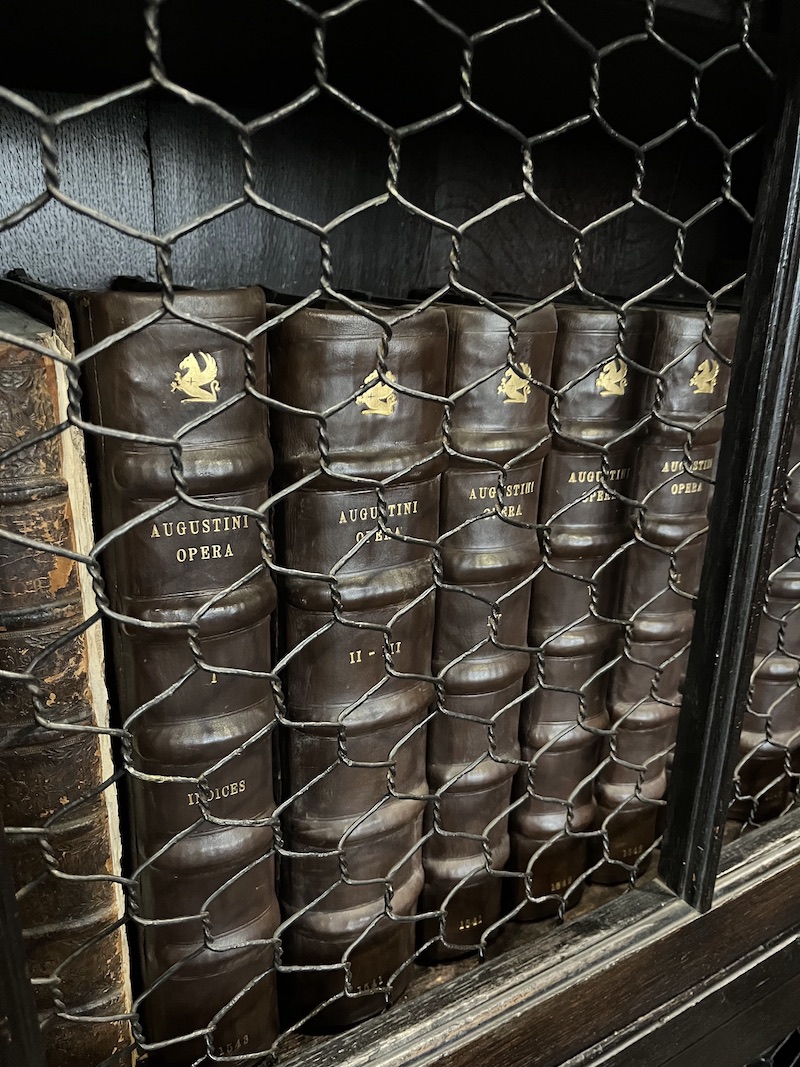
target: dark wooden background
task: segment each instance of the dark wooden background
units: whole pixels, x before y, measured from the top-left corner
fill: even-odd
[[[504,207],[468,229],[461,243],[461,281],[481,290],[544,296],[571,283],[574,234],[546,208],[582,229],[625,205],[627,209],[582,236],[583,282],[592,290],[629,299],[670,275],[677,227],[632,200],[635,154],[593,120],[532,148],[533,186],[546,209],[530,199]],[[415,206],[456,226],[523,188],[521,143],[501,122],[531,137],[589,113],[591,56],[547,15],[484,37],[474,48],[473,99],[493,117],[465,111],[431,128],[401,137],[398,189]],[[61,124],[57,137],[62,187],[70,196],[141,231],[162,234],[242,195],[244,158],[234,129],[209,111],[161,90],[121,101]],[[314,84],[313,21],[280,0],[242,0],[221,5],[174,0],[162,7],[162,53],[167,76],[247,120],[284,106]],[[326,36],[329,83],[392,125],[414,123],[458,103],[462,46],[459,38],[408,1],[363,4],[331,22]],[[270,202],[321,225],[387,191],[389,144],[387,134],[324,91],[319,98],[255,136],[255,191]],[[4,58],[1,81],[50,113],[148,77],[140,2],[129,0],[103,6],[80,0],[70,5],[14,5],[7,30],[37,48],[10,50]],[[320,276],[320,240],[302,227],[248,204],[176,240],[172,258],[175,282],[208,288],[257,283],[288,293],[309,293]],[[334,285],[396,296],[445,284],[451,235],[392,201],[363,211],[334,230],[330,236]],[[0,237],[0,269],[22,268],[42,282],[69,287],[102,287],[118,273],[155,278],[154,248],[52,202]],[[603,58],[599,66],[600,114],[621,135],[644,145],[688,115],[693,69],[662,45],[634,41]],[[645,154],[644,200],[686,220],[720,194],[723,157],[707,133],[691,124]],[[730,147],[761,123],[773,88],[754,63],[740,53],[721,58],[703,74],[699,118]],[[685,254],[686,273],[704,285],[717,289],[744,270],[750,227],[728,203],[721,203],[688,229]],[[11,213],[44,189],[36,122],[8,103],[0,103],[0,215]],[[678,0],[669,0],[656,23],[667,43],[704,62],[738,36],[727,2],[694,4],[695,13],[714,8],[719,21],[682,15]],[[643,29],[642,0],[556,0],[557,10],[597,48]],[[532,7],[528,0],[496,0],[491,5],[443,0],[433,6],[471,33]],[[754,208],[762,146],[758,139],[733,155],[733,193],[750,212]],[[677,282],[661,294],[692,298],[691,289]]]

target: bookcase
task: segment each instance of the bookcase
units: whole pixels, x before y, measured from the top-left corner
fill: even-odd
[[[279,1049],[285,1067],[355,1067],[378,1059],[387,1066],[526,1062],[539,1066],[747,1064],[800,1023],[800,812],[722,839],[731,777],[788,453],[796,363],[800,96],[796,15],[788,4],[718,0],[505,0],[501,3],[350,0],[341,4],[272,0],[88,3],[7,11],[0,93],[0,270],[20,269],[48,287],[103,288],[117,275],[137,276],[166,288],[257,285],[302,297],[316,290],[419,298],[460,287],[470,295],[521,294],[534,304],[582,290],[617,303],[742,307],[742,326],[686,685],[660,867],[625,894],[597,887],[565,921],[506,931],[483,959],[419,971],[406,998],[378,1018],[336,1037],[291,1036]],[[7,948],[0,1004],[0,1065],[40,1067],[41,1061],[11,890],[0,852],[0,948]]]

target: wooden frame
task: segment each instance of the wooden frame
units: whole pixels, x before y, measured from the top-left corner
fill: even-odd
[[[599,1063],[622,1067],[694,1067],[701,1062],[741,1067],[800,1023],[800,811],[741,838],[726,848],[713,907],[702,916],[656,880],[607,904],[534,943],[505,954],[352,1032],[323,1042],[284,1061],[284,1067],[361,1067],[380,1061],[382,1067],[471,1067],[478,1062],[496,1067],[533,1063],[538,1067],[587,1067]]]

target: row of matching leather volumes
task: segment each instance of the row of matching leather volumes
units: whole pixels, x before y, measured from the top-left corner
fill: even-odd
[[[36,982],[35,993],[47,1063],[56,1067],[84,1067],[107,1060],[130,1046],[131,1032],[125,1017],[131,1006],[128,953],[122,922],[121,849],[115,788],[101,788],[113,778],[106,689],[102,644],[89,573],[70,553],[88,554],[94,540],[81,433],[66,424],[68,397],[67,368],[74,352],[69,314],[63,302],[7,281],[0,281],[0,331],[17,341],[0,340],[0,826],[5,825],[8,861],[15,888],[29,975]],[[35,548],[12,538],[29,538]]]
[[[709,414],[720,409],[724,367],[704,345],[702,313],[562,307],[523,315],[523,305],[504,302],[501,315],[475,306],[365,308],[367,314],[321,305],[283,315],[254,290],[175,294],[173,315],[156,292],[89,294],[76,300],[89,414],[94,425],[103,540],[99,554],[113,623],[117,723],[127,726],[132,845],[129,866],[137,888],[146,1042],[166,1043],[156,1062],[188,1063],[210,1044],[222,1056],[266,1051],[277,1033],[273,938],[278,922],[272,828],[280,826],[282,1021],[342,1026],[373,1013],[402,991],[414,958],[437,959],[484,943],[502,914],[534,919],[575,902],[590,867],[601,878],[609,857],[630,874],[627,816],[659,799],[668,731],[637,711],[653,703],[674,717],[678,679],[665,702],[656,685],[678,658],[658,628],[685,606],[682,553],[701,538],[701,510],[677,486],[713,478],[712,466],[692,467]],[[653,589],[639,608],[616,604],[620,562],[634,588]],[[264,330],[267,314],[283,319],[270,332],[272,430],[268,433]],[[270,615],[276,601],[270,571],[279,581],[277,680],[270,672]],[[278,703],[279,808],[272,793],[273,684]],[[645,549],[672,563],[635,577]],[[274,517],[277,553],[272,559],[268,520]],[[271,440],[277,456],[270,500]]]
[[[712,342],[724,360],[702,343],[708,328],[702,313],[634,310],[621,323],[613,312],[561,307],[558,334],[552,308],[515,320],[522,307],[506,304],[501,315],[484,308],[448,307],[449,365],[446,394],[441,392],[442,354],[427,353],[428,378],[406,377],[410,363],[393,361],[387,330],[343,310],[302,310],[275,331],[273,391],[282,404],[297,406],[306,434],[290,476],[319,478],[340,500],[295,488],[286,498],[285,511],[304,510],[280,523],[286,565],[309,573],[286,578],[287,617],[308,606],[315,579],[324,615],[298,630],[287,624],[283,652],[302,644],[297,660],[308,691],[309,648],[328,688],[305,724],[323,719],[340,744],[304,771],[303,732],[291,728],[284,744],[291,873],[282,889],[286,911],[297,916],[288,962],[304,966],[341,964],[322,975],[307,973],[293,1005],[303,1011],[343,991],[348,999],[323,1012],[319,1021],[357,1019],[403,988],[420,855],[425,879],[419,905],[422,958],[443,958],[483,942],[502,911],[502,885],[508,870],[526,873],[510,882],[518,918],[535,918],[577,901],[591,853],[595,880],[618,880],[642,868],[635,859],[652,844],[679,698],[680,658],[691,631],[691,603],[675,585],[694,592],[715,450],[694,451],[717,440],[737,317],[718,313]],[[424,720],[429,624],[417,626],[412,667],[415,694],[397,732],[387,733],[388,714],[376,698],[396,677],[409,638],[400,629],[412,611],[430,610],[430,559],[439,567],[431,660],[436,698]],[[433,551],[435,485],[424,507],[409,489],[409,472],[427,470],[438,456],[434,399],[448,395],[438,543]],[[349,574],[359,574],[385,615],[343,612]],[[554,392],[555,449],[546,460],[539,524],[547,545],[543,567],[535,532],[542,460],[550,447],[546,397]],[[335,645],[330,634],[365,624],[376,626],[372,648]],[[298,445],[289,416],[275,443],[288,465]],[[303,835],[326,852],[327,867],[295,855]],[[396,570],[407,565],[408,537],[424,550],[404,587]],[[394,422],[411,397],[425,405],[428,417]],[[420,799],[426,795],[420,747],[427,726],[427,804],[420,838]],[[373,763],[372,791],[358,792],[358,760]],[[327,410],[339,420],[317,437],[308,417]],[[353,894],[352,878],[373,880],[373,900]],[[350,492],[356,478],[388,479],[380,489]],[[287,674],[289,716],[296,721],[296,682]],[[371,866],[350,867],[372,837]],[[371,934],[386,925],[383,954],[374,951]],[[412,506],[416,520],[396,526],[390,520]],[[421,329],[435,309],[404,321]],[[395,822],[405,810],[404,834],[395,844]],[[364,430],[364,417],[387,421],[378,429]],[[621,611],[617,591],[620,562],[624,571]],[[348,782],[333,804],[328,790]],[[534,606],[526,635],[532,576]],[[631,492],[639,503],[630,526]],[[390,672],[382,673],[381,640]],[[350,893],[355,904],[333,908]],[[356,681],[370,659],[373,672]]]

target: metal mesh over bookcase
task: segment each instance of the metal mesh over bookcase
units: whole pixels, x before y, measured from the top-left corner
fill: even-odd
[[[646,878],[658,853],[735,332],[761,169],[762,133],[777,76],[762,4],[745,0],[704,19],[657,0],[503,2],[487,5],[417,0],[244,4],[241,12],[149,0],[130,27],[122,10],[105,56],[60,86],[37,80],[10,56],[0,95],[6,121],[0,142],[9,177],[0,196],[0,266],[22,285],[53,290],[103,288],[120,272],[150,284],[158,309],[92,340],[75,357],[4,329],[0,339],[61,364],[67,379],[66,420],[15,438],[0,427],[0,471],[78,427],[87,441],[90,487],[97,488],[92,459],[100,440],[121,440],[168,463],[170,490],[86,548],[72,551],[58,531],[15,527],[6,517],[19,483],[0,496],[0,558],[71,561],[96,598],[97,614],[75,618],[60,644],[105,632],[108,667],[122,628],[142,634],[166,624],[120,613],[106,563],[113,544],[134,530],[169,525],[169,509],[188,507],[198,521],[248,520],[260,562],[230,588],[215,589],[179,629],[190,664],[130,711],[112,680],[109,725],[74,720],[48,665],[56,649],[40,643],[21,661],[0,662],[0,688],[16,711],[0,734],[2,782],[18,790],[25,744],[54,752],[67,737],[110,738],[108,774],[87,789],[65,776],[63,806],[31,823],[0,795],[7,850],[38,854],[35,878],[14,887],[21,913],[52,887],[119,885],[119,916],[80,940],[80,915],[71,915],[69,949],[58,953],[58,931],[27,930],[26,945],[53,940],[30,967],[45,1044],[55,1029],[106,1050],[85,1067],[127,1063],[134,1048],[152,1063],[255,1063],[294,1049],[310,1029],[333,1029],[425,987],[435,966],[464,970]],[[800,604],[791,573],[800,555],[789,479],[737,771],[730,835],[791,808],[798,778],[798,656],[790,635]],[[230,347],[241,373],[214,408],[189,410],[175,437],[111,429],[82,408],[90,368],[172,318]],[[186,686],[220,677],[265,683],[275,710],[244,742],[201,771],[149,774],[137,761],[135,735],[152,711]],[[205,941],[154,976],[139,941],[188,918],[150,912],[141,879],[199,824],[266,832],[263,854],[226,875],[195,914]],[[284,439],[274,441],[280,475],[254,504],[228,506],[193,491],[185,439],[248,401],[268,410],[273,424],[310,427],[315,463],[302,469]],[[248,582],[270,578],[278,590],[272,664],[220,664],[203,645],[202,617]],[[262,952],[241,985],[178,1033],[159,1031],[147,1006],[201,952]],[[352,384],[327,397],[321,371],[317,403],[283,385],[318,315],[352,323],[370,357]],[[214,899],[259,861],[276,860],[282,916],[267,937],[214,936]],[[76,870],[60,842],[105,791],[117,793],[123,814],[121,869]],[[82,1000],[74,976],[118,927],[130,941],[131,1003],[104,1008]],[[286,509],[323,488],[352,544],[320,569],[324,554],[293,556]],[[136,855],[126,823],[140,782],[189,797],[185,825],[150,855]],[[277,803],[255,818],[220,815],[220,775],[245,790],[239,761],[274,745]],[[261,284],[268,292],[267,316],[245,332],[187,310],[183,291]],[[489,399],[541,414],[541,432],[503,450],[472,448],[458,421],[473,395],[474,432],[490,426]],[[465,471],[479,504],[448,527],[415,528],[423,468],[434,481]],[[409,335],[440,307],[449,306],[450,376],[435,390],[410,374]],[[332,812],[360,772],[370,798],[331,841],[298,832],[298,810],[328,782]],[[549,378],[525,357],[532,322],[546,322],[578,352],[587,314],[597,354]],[[253,991],[271,997],[276,975],[283,1019],[273,1042],[222,1030]],[[453,373],[455,320],[474,311],[494,338],[496,359]],[[314,917],[349,890],[358,901],[350,942],[314,955]],[[387,426],[402,407],[436,412],[437,434],[407,457]],[[349,581],[361,569],[365,591],[412,559],[417,570],[406,592],[354,610]],[[639,391],[623,420],[589,433],[578,395],[629,396]],[[491,528],[496,559],[461,579],[452,554]],[[351,416],[375,458],[369,470],[343,462],[339,427]],[[291,746],[325,736],[333,756],[302,780]],[[383,697],[401,707],[389,741],[369,746],[369,715]],[[514,660],[512,681],[469,691],[467,666]],[[336,694],[343,675],[334,653],[379,670]],[[305,631],[286,620],[304,588],[319,621]],[[600,501],[613,511],[610,536],[575,518]],[[572,491],[537,498],[552,456]],[[522,570],[504,570],[503,530],[530,556]],[[275,389],[259,382],[257,360],[265,336]],[[15,607],[0,565],[0,630]],[[0,410],[20,402],[0,362]],[[298,695],[301,686],[328,694],[312,716]],[[165,372],[180,400],[182,351]],[[393,853],[386,845],[395,812],[405,828]],[[305,898],[297,890],[304,862],[313,868]],[[279,74],[253,66],[263,47]],[[404,663],[401,649],[426,641],[429,646]],[[584,547],[562,547],[579,525]],[[681,409],[684,393],[704,406]]]

